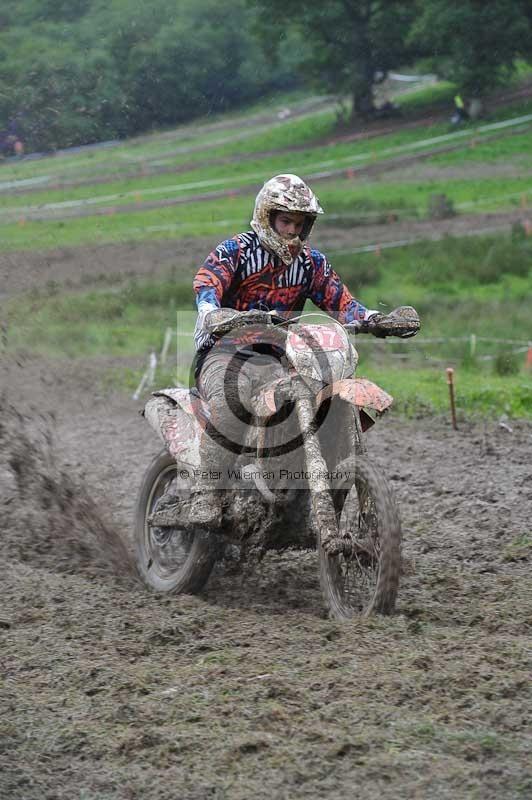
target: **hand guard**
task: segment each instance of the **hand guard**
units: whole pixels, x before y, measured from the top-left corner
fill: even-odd
[[[389,336],[396,336],[400,338],[409,338],[417,334],[420,328],[420,322],[419,317],[415,309],[410,306],[401,306],[386,315],[381,314],[377,312],[372,314],[366,320],[347,326],[348,330],[353,330],[360,333],[370,333],[379,338],[385,338]]]
[[[220,308],[209,312],[206,316],[203,323],[204,330],[211,335],[220,337],[236,329],[251,325],[269,325],[273,324],[271,312],[258,310],[244,311],[237,311],[233,309],[225,308]]]

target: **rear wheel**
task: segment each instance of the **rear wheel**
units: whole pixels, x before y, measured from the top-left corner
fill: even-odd
[[[319,545],[320,571],[320,581],[332,617],[339,619],[348,619],[356,614],[391,613],[395,605],[401,569],[401,530],[399,517],[391,491],[385,480],[362,455],[342,462],[336,469],[344,476],[333,495],[339,536],[352,541],[351,552],[330,557]]]
[[[216,560],[215,548],[207,533],[193,528],[187,531],[170,527],[155,527],[148,522],[150,515],[174,498],[185,503],[189,499],[192,484],[185,466],[178,463],[165,449],[153,460],[145,474],[140,490],[135,513],[134,530],[137,566],[143,582],[151,588],[160,592],[195,593],[202,589],[208,578]]]

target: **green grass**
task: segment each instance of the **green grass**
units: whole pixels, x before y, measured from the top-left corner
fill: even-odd
[[[250,198],[225,198],[223,203],[219,202],[187,204],[133,213],[113,213],[85,218],[75,218],[70,220],[21,222],[0,227],[3,252],[18,250],[53,249],[58,247],[119,242],[147,241],[161,239],[175,239],[191,236],[211,236],[214,244],[219,240],[227,238],[235,230],[248,228],[250,215]]]
[[[341,169],[360,166],[415,150],[417,145],[423,150],[430,146],[430,139],[448,134],[447,127],[442,124],[419,130],[406,130],[369,140],[331,144],[324,146],[310,146],[297,152],[273,154],[232,163],[223,163],[224,159],[233,158],[239,154],[253,155],[256,151],[253,147],[254,141],[237,142],[208,152],[208,159],[220,159],[222,163],[211,163],[203,166],[206,157],[205,152],[172,158],[172,166],[181,166],[184,162],[189,168],[184,174],[169,173],[145,176],[137,175],[102,184],[87,184],[79,187],[11,193],[6,190],[0,196],[0,207],[17,209],[92,198],[108,205],[134,204],[139,200],[145,200],[191,194],[211,189],[228,188],[262,181],[264,177],[287,169],[287,159],[291,169],[308,175],[328,169]],[[295,143],[302,145],[308,140],[304,137],[316,138],[318,122],[328,115],[293,122],[291,127],[268,133],[269,139],[277,133],[284,135],[283,146],[290,147],[286,134],[290,131]],[[458,151],[464,160],[478,148],[490,147],[490,142],[484,146],[473,131],[450,133],[458,136],[454,142],[462,148]],[[519,147],[526,148],[529,136],[524,135],[522,142],[512,142],[518,137],[507,135],[501,140],[491,143],[496,152],[504,154],[507,147],[510,153],[519,152]],[[260,148],[266,150],[277,150],[272,141],[267,148],[264,136],[259,136]],[[107,175],[114,173],[107,169]]]
[[[7,304],[8,347],[13,350],[24,349],[53,356],[82,357],[100,354],[141,357],[152,350],[160,351],[166,327],[176,325],[176,312],[179,307],[181,321],[187,330],[193,330],[195,314],[191,284],[177,283],[170,279],[162,282],[152,283],[133,281],[123,288],[98,290],[67,295],[51,283],[44,292],[33,292],[22,298]],[[187,344],[179,339],[180,348]]]
[[[197,191],[204,187],[186,188],[187,184],[210,181],[215,189],[225,181],[231,188],[235,183],[262,180],[263,176],[286,170],[289,157],[291,170],[309,172],[360,165],[396,155],[395,148],[428,147],[424,140],[449,133],[447,122],[427,128],[405,130],[364,141],[342,142],[325,146],[311,144],[333,133],[335,116],[333,111],[320,112],[258,129],[244,130],[245,139],[240,141],[232,131],[193,137],[190,143],[211,145],[206,151],[183,153],[183,141],[176,150],[175,143],[148,139],[106,150],[61,157],[44,162],[21,162],[17,174],[5,166],[0,174],[1,179],[48,176],[52,183],[62,178],[61,165],[69,168],[79,166],[79,174],[70,177],[94,179],[100,175],[117,177],[114,182],[61,189],[11,194],[7,187],[0,197],[0,206],[15,208],[25,206],[102,197],[102,202],[120,204],[127,202],[135,203],[137,193],[160,191],[159,197]],[[467,152],[474,152],[470,145],[478,140],[477,125],[466,129],[450,132],[463,147],[460,152],[465,160]],[[142,170],[150,167],[155,156],[157,166],[188,168],[185,175],[168,174],[143,176]],[[309,145],[296,153],[260,156],[259,153]],[[206,160],[222,161],[243,156],[257,155],[240,163],[219,163],[203,166]],[[526,101],[511,113],[530,111],[531,104]],[[510,112],[493,114],[493,119],[506,118]],[[498,152],[504,153],[504,145],[500,144]],[[476,147],[484,147],[480,141]]]
[[[287,156],[283,156],[261,161],[253,161],[233,165],[205,168],[182,175],[161,175],[101,185],[80,187],[73,189],[0,197],[0,210],[5,214],[11,211],[18,217],[23,217],[25,213],[37,212],[48,204],[63,204],[67,212],[73,201],[89,201],[87,205],[82,202],[76,204],[90,211],[100,206],[133,207],[142,202],[191,196],[204,192],[235,189],[248,186],[252,189],[263,182],[268,176],[287,170]],[[455,176],[447,180],[433,181],[419,180],[418,187],[424,196],[424,186],[435,186],[437,191],[456,190],[456,200],[469,199],[475,194],[498,201],[499,196],[511,191],[529,188],[531,179],[502,178],[497,181],[479,178],[475,182],[475,191],[469,189],[470,181],[462,182]],[[349,165],[344,163],[345,158],[331,158],[325,161],[313,161],[309,152],[292,160],[290,167],[305,176],[326,169],[347,169]],[[361,186],[361,190],[340,175],[324,184],[330,187],[336,183],[341,191],[349,190],[350,196],[367,190],[368,181],[362,176],[357,179]],[[392,173],[376,181],[377,186],[385,179],[395,193],[408,194],[415,191],[411,183],[395,182]],[[362,154],[362,163],[380,160],[377,149],[373,159],[370,153]],[[485,191],[479,192],[481,186]]]
[[[444,166],[459,165],[470,162],[475,163],[506,163],[510,160],[521,167],[532,167],[532,128],[522,133],[516,133],[489,141],[481,142],[463,149],[431,157],[426,162]]]
[[[192,170],[185,175],[160,175],[60,191],[48,191],[11,195],[4,192],[0,199],[0,206],[13,209],[1,229],[1,250],[44,249],[90,243],[120,242],[205,235],[218,239],[241,227],[248,227],[250,197],[230,197],[126,214],[119,211],[127,203],[129,211],[137,208],[139,202],[184,197],[194,192],[234,188],[247,183],[251,195],[264,179],[276,172],[286,170],[286,156],[271,156],[260,160],[251,160],[236,164],[224,164]],[[459,210],[468,212],[510,209],[530,201],[530,179],[522,178],[460,180],[455,175],[449,179],[427,181],[422,179],[390,182],[391,173],[371,182],[362,178],[347,179],[338,177],[316,185],[328,215],[323,220],[350,225],[363,221],[365,214],[385,214],[391,211],[410,218],[425,217],[429,194],[446,193]],[[397,148],[414,146],[428,135],[425,131],[404,131],[367,142],[341,143],[328,147],[310,148],[290,155],[290,169],[306,174],[325,169],[362,165],[388,157]],[[472,140],[467,132],[462,150],[439,157],[443,164],[480,160],[476,153],[482,152],[505,161],[528,148],[532,138],[529,131],[469,147]],[[36,206],[49,202],[81,201],[90,197],[96,198],[95,210],[98,204],[114,209],[108,216],[94,215],[87,218],[25,222],[26,205]],[[430,133],[439,135],[445,128],[437,125]],[[345,215],[344,221],[335,219],[333,215]],[[299,120],[294,125],[304,124]]]
[[[231,158],[243,154],[248,156],[258,152],[304,144],[330,128],[331,114],[321,114],[312,118],[288,123],[281,129],[276,129],[242,142],[237,141],[207,152],[174,157],[168,166],[180,166],[184,163],[191,167],[185,174],[140,175],[103,184],[95,184],[69,188],[12,194],[5,190],[0,197],[0,206],[13,208],[30,205],[42,205],[53,202],[119,195],[129,191],[141,193],[159,188],[164,198],[166,188],[206,181],[226,181],[229,188],[238,183],[262,181],[264,177],[287,169],[287,159],[290,163],[290,169],[309,172],[360,165],[390,155],[386,152],[392,148],[412,145],[428,136],[439,135],[445,132],[445,126],[436,126],[421,131],[409,130],[383,136],[376,139],[309,147],[297,152],[269,155],[236,163],[203,165],[204,160]],[[181,194],[198,192],[206,187],[182,188]],[[119,203],[128,202],[127,198],[117,198],[112,202]],[[134,196],[128,201],[135,202]],[[118,160],[114,153],[114,162]],[[213,185],[214,189],[221,186]]]
[[[63,179],[72,180],[112,175],[119,177],[121,173],[138,170],[141,175],[144,166],[149,167],[152,163],[156,166],[176,167],[196,163],[201,164],[207,159],[223,158],[302,145],[331,134],[334,128],[336,116],[332,111],[319,111],[294,119],[288,119],[254,127],[231,130],[217,130],[202,134],[191,130],[189,135],[176,140],[140,139],[106,149],[90,151],[73,155],[60,155],[38,161],[22,161],[15,165],[1,167],[0,181],[22,180],[42,176],[48,176],[51,182]],[[196,152],[188,152],[189,147],[200,147],[205,148]]]
[[[361,356],[360,369],[397,396],[397,408],[405,414],[439,413],[447,408],[446,365],[456,368],[458,408],[465,413],[506,413],[513,416],[532,416],[532,376],[523,370],[525,354],[512,352],[519,348],[503,341],[515,339],[525,345],[531,335],[529,302],[532,295],[532,239],[503,237],[447,239],[439,243],[426,242],[383,253],[378,258],[373,254],[338,258],[335,265],[352,292],[370,307],[386,310],[408,302],[418,307],[422,320],[422,331],[412,343],[382,342],[362,338],[356,342]],[[164,281],[133,281],[123,287],[109,287],[67,295],[52,283],[42,292],[35,291],[7,304],[8,349],[24,349],[55,356],[84,357],[102,354],[138,358],[138,370],[131,370],[126,384],[138,382],[148,352],[160,352],[166,327],[175,328],[178,311],[177,363],[173,344],[168,379],[175,378],[175,364],[179,364],[179,380],[187,382],[193,353],[192,334],[195,318],[191,280],[178,279],[175,271]],[[470,334],[478,336],[472,356]],[[407,363],[402,362],[403,354],[410,354]],[[445,342],[428,341],[441,336]]]
[[[401,109],[409,113],[422,111],[426,109],[428,110],[436,106],[441,106],[445,107],[452,103],[456,90],[456,85],[448,81],[441,81],[411,91],[403,93],[398,97],[397,102]]]
[[[172,130],[165,130],[128,140],[109,148],[72,153],[66,152],[39,160],[27,160],[2,164],[0,172],[0,182],[48,176],[51,180],[93,178],[99,175],[122,175],[138,169],[140,175],[143,168],[154,161],[169,166],[203,162],[206,157],[217,158],[310,144],[334,133],[337,116],[334,106],[329,111],[319,110],[311,113],[305,112],[306,99],[300,92],[293,95],[268,98],[246,111],[220,117],[201,119]],[[406,116],[432,110],[435,106],[444,107],[451,103],[455,88],[452,84],[444,81],[400,94],[399,101]],[[295,119],[275,120],[247,130],[245,125],[253,117],[258,117],[269,111],[275,112],[288,107],[294,110],[303,110],[304,116]],[[530,102],[517,101],[507,109],[488,115],[489,119],[503,118],[509,114],[525,113],[531,106]],[[530,67],[521,64],[516,77],[517,83],[530,76]],[[193,153],[182,152],[190,145],[206,147],[206,151]]]
[[[344,280],[369,307],[388,309],[407,302],[416,306],[423,319],[423,336],[463,337],[472,334],[503,339],[528,339],[532,333],[530,321],[530,298],[532,294],[532,239],[517,236],[446,238],[439,242],[422,242],[406,247],[382,251],[381,255],[369,254],[336,258],[334,264]]]
[[[213,236],[213,243],[233,234],[236,230],[248,228],[252,197],[260,181],[250,185],[249,195],[185,203],[151,210],[140,210],[133,213],[121,213],[119,204],[113,206],[110,214],[52,221],[25,221],[23,217],[17,222],[1,226],[2,247],[3,252],[28,249],[49,249],[57,247],[159,239],[165,238],[177,239],[192,236]],[[460,211],[461,205],[468,213],[519,207],[524,200],[531,202],[532,189],[529,178],[517,178],[482,180],[422,180],[406,183],[385,181],[385,177],[375,182],[345,179],[318,183],[315,187],[332,223],[338,224],[335,214],[347,215],[344,224],[357,224],[367,213],[382,214],[389,212],[400,212],[401,217],[422,218],[426,216],[429,197],[434,193],[445,193]]]
[[[458,418],[475,416],[486,417],[505,414],[511,417],[532,419],[532,376],[525,373],[509,377],[504,377],[458,367],[454,374],[456,406]],[[394,410],[409,417],[420,417],[449,412],[449,389],[446,376],[445,368],[420,369],[407,366],[392,368],[376,368],[368,365],[360,369],[359,374],[369,378],[388,391],[394,398]]]

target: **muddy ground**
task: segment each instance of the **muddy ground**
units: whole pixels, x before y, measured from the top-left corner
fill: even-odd
[[[314,553],[276,555],[239,573],[220,567],[200,597],[152,595],[135,580],[130,561],[132,509],[143,470],[160,447],[130,397],[101,390],[100,375],[121,365],[103,359],[80,363],[4,358],[1,365],[2,413],[0,420],[0,525],[3,573],[0,588],[0,794],[1,800],[176,800],[275,798],[526,798],[532,795],[529,725],[530,527],[532,512],[532,425],[462,422],[458,434],[441,418],[406,422],[392,413],[369,434],[372,455],[389,477],[400,505],[404,530],[404,574],[396,615],[341,624],[326,619],[318,584]]]

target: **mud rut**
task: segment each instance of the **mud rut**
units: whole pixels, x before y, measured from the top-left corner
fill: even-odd
[[[405,572],[396,616],[340,625],[324,618],[314,554],[273,556],[239,574],[220,567],[201,597],[154,596],[137,584],[128,558],[130,516],[142,472],[159,445],[137,413],[139,403],[100,390],[101,372],[118,365],[111,361],[47,363],[25,358],[3,361],[0,474],[2,577],[0,588],[0,798],[112,800],[196,798],[458,798],[514,798],[531,796],[532,780],[527,764],[527,636],[530,631],[529,552],[522,537],[529,531],[532,508],[532,426],[463,423],[458,435],[442,420],[404,421],[392,415],[370,434],[372,453],[390,478],[400,502],[405,536]]]

